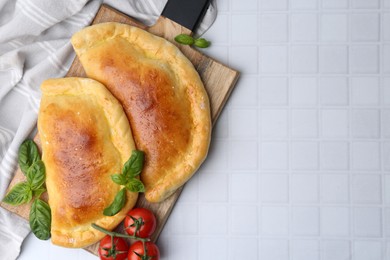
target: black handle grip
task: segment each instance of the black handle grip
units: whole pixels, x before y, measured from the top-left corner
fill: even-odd
[[[192,31],[194,31],[206,12],[211,0],[168,0],[168,1],[162,13],[163,16],[170,19]]]

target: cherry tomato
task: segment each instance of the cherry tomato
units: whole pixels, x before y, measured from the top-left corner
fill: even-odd
[[[114,237],[112,240],[111,236],[107,235],[100,241],[98,252],[101,260],[122,260],[126,259],[128,252],[129,248],[125,240],[125,239],[118,237]]]
[[[128,260],[145,260],[143,259],[152,260],[159,260],[160,258],[160,253],[158,248],[154,243],[150,242],[145,242],[146,249],[147,253],[147,257],[144,257],[144,249],[142,241],[137,241],[131,245],[129,249],[128,258]]]
[[[125,231],[130,235],[135,235],[142,238],[148,238],[152,235],[156,228],[157,224],[156,219],[154,215],[150,210],[143,208],[134,208],[128,212],[124,222]]]

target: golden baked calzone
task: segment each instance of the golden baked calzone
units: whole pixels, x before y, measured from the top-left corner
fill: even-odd
[[[124,163],[128,160],[135,147],[129,123],[121,105],[103,85],[95,80],[82,78],[63,78],[61,79],[50,79],[43,82],[41,86],[42,95],[38,119],[38,129],[42,147],[42,156],[46,169],[46,183],[52,215],[51,234],[52,243],[67,247],[84,247],[100,240],[104,234],[92,228],[90,223],[95,223],[107,229],[113,229],[124,219],[125,215],[136,203],[138,193],[127,192],[127,201],[123,209],[113,217],[103,216],[103,209],[110,205],[118,191],[122,188],[111,180],[111,174],[120,173]]]
[[[88,27],[75,34],[71,40],[74,48],[88,76],[104,84],[122,104],[130,123],[137,148],[145,152],[145,165],[140,177],[146,187],[145,198],[152,202],[159,202],[165,199],[186,182],[194,173],[206,157],[209,145],[211,128],[210,109],[208,97],[199,75],[189,60],[181,53],[179,49],[167,40],[153,35],[139,28],[119,23],[104,23]]]

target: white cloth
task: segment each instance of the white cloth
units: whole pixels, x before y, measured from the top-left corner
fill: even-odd
[[[69,40],[73,33],[90,24],[99,7],[103,2],[149,25],[157,19],[168,0],[130,0],[126,1],[80,0],[0,0],[0,200],[4,197],[6,189],[17,166],[17,154],[18,148],[23,140],[34,135],[40,99],[39,87],[42,81],[48,78],[64,77],[75,56]],[[2,259],[14,259],[19,255],[21,243],[29,231],[28,223],[0,207],[0,250],[2,254]],[[216,6],[213,2],[200,25],[196,34],[202,34],[213,22],[216,16]]]

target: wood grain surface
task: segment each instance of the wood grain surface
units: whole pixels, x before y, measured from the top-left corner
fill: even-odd
[[[201,77],[210,99],[212,119],[214,125],[227,100],[239,76],[238,72],[226,66],[190,47],[178,45],[182,52],[191,60]],[[170,20],[161,16],[153,26],[147,27],[133,19],[106,5],[102,5],[97,14],[92,24],[107,22],[119,22],[139,27],[154,34],[165,38],[174,43],[173,39],[177,34],[182,33],[191,34],[189,30]],[[141,193],[136,206],[148,208],[154,212],[157,218],[158,224],[157,228],[151,240],[156,241],[164,226],[184,186],[167,199],[160,203],[151,203],[147,201]],[[16,207],[1,203],[2,207],[28,220],[31,203]],[[85,73],[81,64],[76,57],[67,74],[68,77],[86,77]],[[25,177],[18,168],[13,179],[10,184],[9,189],[19,182],[25,180]],[[97,255],[98,243],[85,248],[85,249]],[[116,230],[123,233],[123,226],[121,223]],[[34,138],[39,146],[39,134]],[[44,198],[48,199],[46,193]]]

